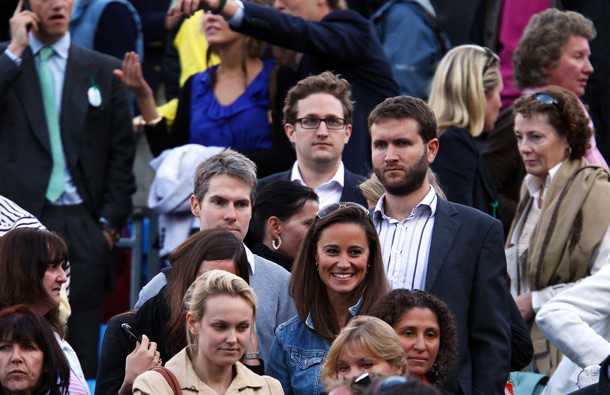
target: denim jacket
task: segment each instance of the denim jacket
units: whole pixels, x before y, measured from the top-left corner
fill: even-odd
[[[297,394],[308,394],[317,395],[325,392],[320,378],[320,371],[332,343],[316,334],[311,316],[309,314],[305,323],[296,316],[279,326],[276,330],[265,373],[279,380],[286,395]],[[358,315],[362,304],[361,298],[356,305],[352,306],[349,310],[352,316]]]

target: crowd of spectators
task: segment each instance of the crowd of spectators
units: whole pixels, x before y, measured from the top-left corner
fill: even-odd
[[[451,42],[442,24],[447,20],[428,0],[350,1],[332,0],[160,0],[19,0],[7,26],[8,41],[0,46],[0,392],[8,394],[165,394],[183,393],[332,394],[527,394],[610,393],[610,311],[607,306],[610,248],[610,172],[598,140],[608,142],[604,112],[608,81],[593,94],[588,87],[603,62],[590,53],[610,38],[605,27],[594,25],[610,8],[594,0],[586,7],[567,1],[564,8],[536,0],[514,19],[514,0],[480,2],[471,43]],[[133,310],[111,317],[98,355],[104,291],[114,289],[121,265],[116,246],[133,207],[137,140],[148,145],[157,174],[149,198],[149,207],[162,213],[163,240],[157,242],[167,266],[142,288]],[[539,387],[526,388],[526,376]]]

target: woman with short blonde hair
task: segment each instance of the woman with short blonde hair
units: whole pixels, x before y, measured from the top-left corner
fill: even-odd
[[[343,379],[358,376],[366,371],[375,372],[390,375],[404,375],[408,373],[406,355],[395,332],[390,325],[378,318],[370,316],[359,316],[352,319],[334,340],[321,370],[321,375],[326,389],[330,391],[336,383],[343,383]],[[354,366],[353,360],[359,361],[359,366]]]

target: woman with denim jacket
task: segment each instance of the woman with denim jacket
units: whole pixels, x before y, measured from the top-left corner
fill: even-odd
[[[266,373],[280,381],[286,394],[320,394],[324,392],[320,376],[320,371],[333,340],[352,317],[368,312],[373,303],[388,292],[389,286],[385,275],[378,236],[367,209],[355,203],[334,203],[321,209],[305,238],[300,252],[295,261],[289,286],[289,291],[294,300],[298,315],[278,327],[270,354]]]

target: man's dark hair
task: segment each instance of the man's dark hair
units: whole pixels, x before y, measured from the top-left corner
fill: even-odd
[[[433,112],[426,102],[420,99],[408,96],[396,96],[385,100],[374,108],[368,118],[368,128],[370,133],[372,126],[391,119],[406,119],[410,118],[415,120],[419,126],[419,133],[425,143],[437,137],[436,130],[437,126],[435,116]]]

